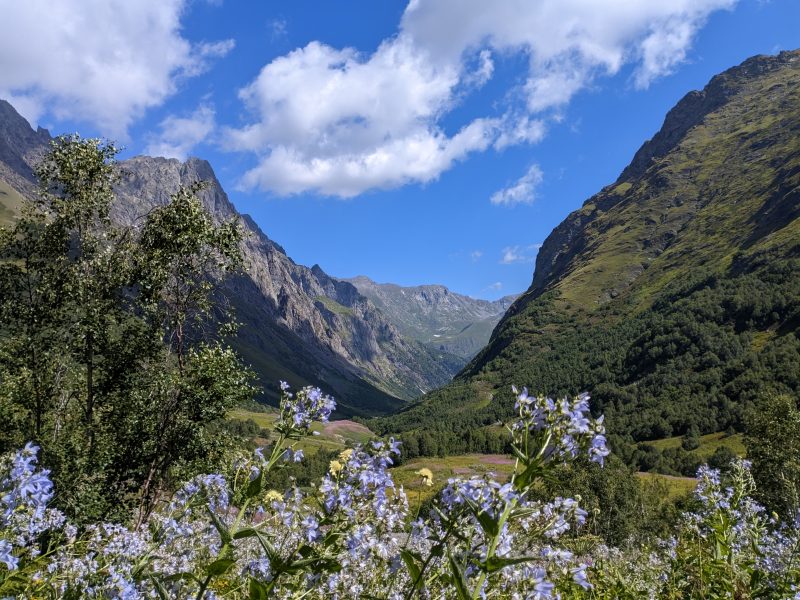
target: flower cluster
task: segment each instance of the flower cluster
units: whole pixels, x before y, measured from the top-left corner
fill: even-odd
[[[40,535],[48,531],[59,530],[65,522],[63,514],[58,511],[47,507],[54,493],[48,470],[37,470],[38,454],[39,448],[30,442],[23,449],[11,455],[4,456],[0,461],[0,561],[10,570],[17,570],[21,557],[36,558],[42,551],[38,543]]]
[[[289,391],[291,387],[284,381],[280,382],[282,393],[280,405],[280,419],[276,427],[279,431],[283,430],[296,432],[300,434],[308,432],[313,422],[327,423],[331,414],[336,409],[336,402],[331,396],[323,394],[319,388],[308,386],[301,389],[295,394]]]
[[[740,597],[757,598],[794,598],[793,586],[800,584],[800,530],[795,523],[779,523],[750,497],[755,489],[749,461],[738,459],[731,463],[726,473],[702,465],[697,473],[698,483],[695,493],[698,507],[694,512],[684,514],[674,536],[646,552],[605,549],[597,554],[593,572],[596,581],[604,588],[624,589],[644,597],[726,598]]]
[[[579,498],[536,499],[542,477],[584,451],[600,463],[607,453],[601,422],[588,416],[588,395],[558,402],[517,394],[518,422],[512,426],[516,463],[508,481],[498,481],[492,476],[450,479],[433,502],[430,512],[410,522],[407,496],[392,478],[392,468],[400,453],[400,442],[377,440],[341,451],[316,486],[275,491],[272,474],[303,453],[294,447],[311,431],[309,418],[327,418],[333,403],[308,387],[293,397],[286,392],[273,448],[238,457],[227,472],[197,476],[183,485],[140,528],[102,522],[88,526],[79,534],[59,512],[47,507],[55,492],[46,470],[37,469],[37,449],[33,444],[0,459],[0,597],[167,598],[295,598],[343,600],[353,598],[502,598],[543,600],[561,598],[800,598],[800,530],[797,523],[780,524],[751,499],[754,487],[747,461],[735,461],[726,475],[703,466],[698,473],[697,511],[685,515],[675,536],[650,548],[638,546],[621,550],[600,545],[581,550],[579,532],[587,517]],[[424,485],[433,485],[433,472],[424,467],[417,471]]]
[[[528,446],[534,441],[542,444],[539,453],[540,457],[547,459],[552,458],[562,461],[574,459],[583,451],[587,452],[590,459],[602,465],[609,452],[607,448],[602,416],[595,420],[591,418],[588,393],[583,393],[572,399],[566,397],[560,400],[554,400],[550,398],[530,396],[526,387],[520,392],[513,387],[516,398],[515,408],[518,412],[519,418],[511,427],[515,442],[519,447]]]

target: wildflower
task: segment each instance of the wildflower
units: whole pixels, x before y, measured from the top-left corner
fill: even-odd
[[[324,423],[328,422],[330,415],[336,408],[336,402],[332,397],[323,394],[320,389],[308,386],[299,390],[295,396],[288,392],[288,388],[283,381],[281,385],[283,392],[280,404],[281,413],[278,425],[279,431],[292,431],[307,434],[313,422],[319,422]]]
[[[426,468],[422,468],[414,473],[418,475],[422,478],[423,484],[430,487],[433,483],[433,474],[430,469]]]
[[[554,588],[554,584],[546,580],[546,570],[539,568],[534,571],[533,578],[533,594],[529,597],[533,600],[542,600],[552,598],[552,592]]]
[[[265,500],[268,502],[280,501],[283,500],[283,494],[273,489],[270,490],[265,493]]]
[[[9,541],[5,540],[0,540],[0,563],[4,563],[9,570],[15,570],[18,566],[19,559],[12,554],[13,547]]]
[[[588,580],[586,572],[587,566],[588,565],[582,564],[571,570],[574,582],[579,585],[584,589],[587,590],[592,588],[592,584]]]
[[[243,571],[252,578],[265,583],[271,581],[272,577],[271,562],[266,558],[262,557],[250,561]]]
[[[329,465],[329,470],[331,474],[336,475],[340,472],[341,472],[344,467],[343,467],[342,463],[337,460],[332,460]]]
[[[287,448],[283,453],[282,457],[285,462],[293,462],[298,463],[303,461],[304,455],[304,451],[301,449],[295,451],[291,448]]]

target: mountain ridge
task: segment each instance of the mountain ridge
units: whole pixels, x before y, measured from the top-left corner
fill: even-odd
[[[265,387],[265,399],[277,400],[277,379],[285,379],[294,385],[318,384],[340,399],[340,414],[364,416],[388,411],[448,381],[461,365],[412,340],[405,339],[379,311],[349,283],[332,279],[319,268],[307,268],[294,262],[280,245],[271,240],[250,216],[240,216],[222,188],[209,162],[195,157],[182,161],[158,157],[137,156],[117,162],[120,176],[116,189],[117,200],[112,207],[112,220],[124,226],[135,226],[153,207],[165,204],[178,187],[204,180],[208,185],[197,194],[217,222],[239,217],[246,234],[242,247],[246,272],[225,282],[224,287],[243,325],[235,347],[254,367]],[[52,137],[44,128],[34,131],[9,103],[0,100],[0,179],[4,184],[0,200],[11,204],[39,193],[32,168],[46,151]],[[6,205],[0,217],[10,221],[13,210]],[[343,306],[343,310],[330,310],[333,305]]]
[[[391,283],[378,283],[363,275],[345,279],[356,287],[360,293],[366,296],[385,313],[401,333],[430,347],[459,356],[465,365],[488,341],[491,333],[504,312],[518,295],[508,295],[494,301],[473,298],[452,291],[440,284],[427,284],[412,286],[402,286]]]
[[[694,426],[703,433],[741,427],[745,410],[762,394],[800,392],[800,217],[800,50],[753,58],[714,77],[702,91],[688,93],[668,114],[661,129],[642,146],[614,183],[606,186],[556,226],[539,250],[532,285],[508,310],[485,347],[451,383],[395,416],[373,422],[380,431],[409,432],[434,428],[443,421],[462,438],[452,444],[466,443],[467,433],[510,416],[510,385],[529,385],[536,393],[560,394],[592,391],[594,411],[605,412],[611,433],[629,442],[683,434]]]

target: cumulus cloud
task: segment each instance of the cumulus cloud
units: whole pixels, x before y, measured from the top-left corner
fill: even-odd
[[[684,60],[694,35],[712,11],[733,6],[736,0],[606,0],[600,7],[595,0],[499,0],[410,0],[396,35],[384,41],[375,52],[364,54],[349,48],[339,49],[315,42],[269,62],[239,94],[253,114],[250,124],[226,133],[229,149],[255,152],[259,163],[243,177],[243,186],[288,195],[310,190],[348,198],[371,189],[395,187],[411,182],[428,182],[473,153],[525,143],[535,143],[545,135],[547,118],[598,77],[617,73],[625,63],[635,65],[634,85],[645,87]],[[506,101],[496,114],[479,116],[448,135],[441,121],[471,91],[494,76],[494,54],[526,56],[528,66],[524,79],[509,97],[522,98],[519,102]]]
[[[215,112],[212,107],[205,105],[200,105],[192,114],[182,117],[171,115],[164,119],[159,125],[160,133],[150,138],[145,151],[148,155],[185,160],[194,148],[209,137],[215,128]]]
[[[541,245],[537,243],[538,244],[522,245],[518,245],[506,247],[502,250],[502,256],[499,262],[506,265],[520,263],[533,263],[537,252]]]
[[[536,188],[543,180],[543,172],[537,164],[533,164],[524,175],[513,184],[494,193],[490,199],[491,203],[497,205],[513,206],[519,204],[531,204],[535,199]]]
[[[93,123],[106,135],[125,138],[128,127],[148,109],[160,105],[175,92],[181,78],[196,76],[208,68],[208,62],[229,52],[234,44],[230,40],[193,45],[181,35],[180,22],[187,0],[140,0],[133,2],[122,0],[27,0],[23,2],[5,2],[0,23],[0,97],[9,98],[31,122],[35,123],[48,111],[57,119],[69,118]]]

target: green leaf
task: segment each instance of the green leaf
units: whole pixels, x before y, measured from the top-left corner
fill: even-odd
[[[262,468],[257,477],[252,480],[249,484],[246,491],[246,497],[251,498],[258,496],[262,492],[263,486],[264,476],[264,472]]]
[[[222,575],[227,572],[230,568],[235,562],[235,560],[230,558],[222,558],[213,562],[206,567],[206,571],[209,575],[216,576]]]
[[[270,592],[269,588],[264,584],[254,579],[250,578],[249,585],[249,596],[250,600],[266,600],[269,598]]]
[[[210,516],[212,522],[219,533],[223,544],[228,544],[232,541],[232,537],[228,528],[225,524],[213,511],[209,509],[208,512]]]
[[[181,572],[161,577],[165,581],[179,581],[177,580],[193,581],[197,582],[198,581],[194,574],[189,572]]]
[[[407,550],[403,549],[400,553],[402,559],[406,566],[413,584],[413,590],[418,590],[422,583],[421,578],[422,573],[413,555]]]
[[[490,537],[494,537],[498,535],[499,531],[499,525],[498,520],[492,517],[484,511],[478,510],[475,515],[485,533]]]
[[[276,550],[267,537],[261,532],[257,530],[253,530],[274,568],[283,563],[282,562]]]
[[[158,595],[161,600],[169,600],[170,596],[167,590],[163,584],[158,578],[151,574],[150,579]]]
[[[492,573],[497,571],[505,567],[509,566],[537,560],[540,557],[531,556],[511,558],[502,558],[494,556],[485,561],[483,565],[487,572]]]
[[[512,444],[511,447],[513,454],[521,461],[525,464],[527,464],[528,460],[528,458],[517,446]]]
[[[472,596],[469,590],[469,585],[462,569],[453,556],[449,549],[447,552],[449,562],[453,576],[454,587],[460,600],[471,600]]]
[[[235,540],[257,536],[259,532],[253,528],[245,528],[236,532],[232,537]]]

